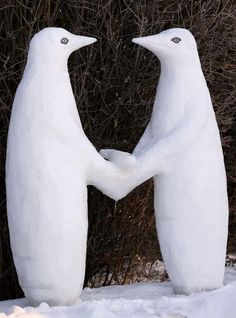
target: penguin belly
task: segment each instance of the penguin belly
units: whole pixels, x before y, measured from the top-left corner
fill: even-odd
[[[84,172],[85,168],[80,165],[80,158],[75,154],[76,145],[67,145],[51,140],[32,140],[29,135],[28,140],[16,139],[9,137],[9,152],[7,158],[7,198],[8,218],[13,256],[20,284],[26,296],[34,306],[46,301],[50,305],[72,305],[79,296],[83,286],[85,269],[88,221],[87,217],[87,190]],[[15,153],[10,153],[13,148]]]
[[[225,170],[220,144],[212,151],[202,146],[201,141],[190,150],[178,155],[174,160],[171,172],[159,176],[154,179],[155,194],[154,202],[156,217],[157,229],[162,255],[175,292],[179,294],[188,294],[199,291],[216,289],[223,285],[228,225],[228,206]]]

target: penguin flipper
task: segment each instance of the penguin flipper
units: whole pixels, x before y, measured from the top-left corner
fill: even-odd
[[[137,162],[136,157],[133,155],[127,152],[125,152],[113,149],[103,149],[99,152],[102,157],[114,163],[118,168],[122,170],[131,169],[135,167]]]

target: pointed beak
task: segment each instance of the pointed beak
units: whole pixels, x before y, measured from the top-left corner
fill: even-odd
[[[133,37],[132,42],[136,44],[142,45],[141,42],[142,44],[142,39],[146,38],[144,37],[140,37],[138,38],[134,38]]]
[[[74,44],[74,50],[79,49],[85,46],[92,44],[98,40],[95,38],[83,36],[76,35],[74,39],[75,39],[74,42],[75,46]]]
[[[135,38],[132,39],[132,42],[137,44],[153,52],[157,46],[158,45],[157,41],[157,37],[155,34],[154,36],[150,36]]]

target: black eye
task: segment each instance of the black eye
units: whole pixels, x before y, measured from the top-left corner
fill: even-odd
[[[181,41],[181,38],[177,37],[175,37],[171,39],[171,41],[177,44],[178,43]]]
[[[66,45],[69,41],[67,38],[62,38],[61,41],[62,44]]]

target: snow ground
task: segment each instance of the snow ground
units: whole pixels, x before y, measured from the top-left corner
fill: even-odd
[[[68,307],[49,307],[46,303],[42,303],[38,308],[29,307],[26,299],[20,299],[4,301],[0,301],[0,318],[10,317],[11,318],[236,318],[236,267],[226,268],[225,279],[225,287],[214,291],[195,294],[188,296],[178,296],[173,294],[171,286],[169,282],[157,283],[139,283],[130,285],[112,286],[93,289],[85,288],[82,294],[81,302],[75,305]]]

